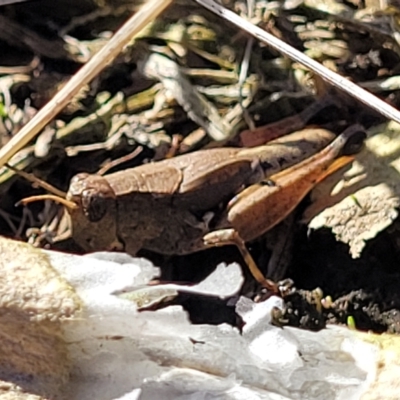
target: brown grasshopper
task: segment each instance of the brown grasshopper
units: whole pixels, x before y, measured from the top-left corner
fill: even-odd
[[[252,149],[224,148],[203,150],[103,176],[84,174],[79,174],[72,179],[67,198],[78,206],[68,208],[71,219],[72,238],[86,251],[118,249],[134,254],[142,248],[164,254],[187,254],[204,248],[202,237],[212,229],[213,213],[219,214],[218,206],[229,200],[246,187],[261,181],[278,172],[296,164],[321,149],[335,137],[331,132],[320,129],[301,131]]]
[[[245,247],[244,242],[253,240],[284,219],[314,186],[319,180],[353,159],[345,156],[335,161],[338,156],[358,151],[365,134],[360,126],[352,126],[335,139],[333,133],[320,129],[310,129],[287,135],[268,144],[250,149],[226,148],[204,150],[103,176],[80,173],[72,179],[67,196],[67,208],[71,221],[72,238],[85,250],[123,250],[133,255],[141,248],[164,254],[187,254],[214,246],[233,243],[239,247],[255,278],[265,286],[270,286],[259,271]]]

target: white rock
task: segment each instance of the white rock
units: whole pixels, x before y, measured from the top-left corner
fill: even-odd
[[[321,399],[325,400],[356,399],[368,393],[369,399],[386,397],[371,396],[371,387],[377,388],[377,396],[386,388],[397,394],[393,371],[399,370],[396,346],[391,344],[382,352],[375,343],[366,343],[360,335],[350,330],[334,327],[315,333],[292,328],[279,328],[270,324],[270,314],[273,307],[282,307],[282,300],[274,297],[263,303],[255,303],[242,297],[237,304],[237,311],[246,323],[242,335],[237,329],[225,324],[217,326],[191,324],[185,311],[180,306],[171,306],[155,311],[138,311],[136,304],[112,294],[144,285],[159,275],[159,270],[146,260],[132,258],[126,255],[102,253],[89,256],[76,256],[52,252],[46,252],[54,269],[73,287],[82,302],[83,310],[79,316],[64,320],[62,325],[64,338],[72,365],[71,376],[65,395],[70,400],[96,399],[100,400],[129,399],[135,400],[216,399]],[[219,267],[216,272],[194,288],[194,292],[223,297],[237,293],[243,279],[237,265]],[[388,366],[389,372],[381,366]],[[231,276],[227,281],[225,274]]]

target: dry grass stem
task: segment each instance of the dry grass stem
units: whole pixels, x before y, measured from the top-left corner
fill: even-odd
[[[231,11],[218,4],[212,0],[194,0],[198,3],[223,18],[229,21],[261,41],[267,44],[276,50],[308,68],[326,81],[350,95],[373,109],[387,118],[400,123],[400,112],[396,109],[352,82],[327,68],[286,43],[248,21]]]

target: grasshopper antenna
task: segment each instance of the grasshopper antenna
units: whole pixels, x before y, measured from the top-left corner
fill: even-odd
[[[71,201],[59,196],[50,194],[46,194],[42,195],[39,195],[27,197],[23,199],[16,203],[16,206],[23,205],[25,205],[36,201],[47,200],[51,200],[58,203],[63,205],[69,209],[73,210],[74,209],[78,208],[78,206],[75,202]]]
[[[98,175],[102,176],[111,169],[118,165],[119,165],[127,161],[131,160],[137,156],[143,151],[143,147],[142,146],[138,146],[133,152],[117,159],[109,162],[98,171],[97,174]]]
[[[18,169],[6,163],[5,166],[14,172],[28,181],[41,187],[47,191],[51,193],[51,194],[38,195],[25,198],[20,201],[16,203],[16,206],[23,205],[36,201],[47,200],[51,200],[60,204],[61,204],[70,209],[75,209],[78,207],[77,204],[72,201],[66,199],[66,193],[58,189],[44,181],[38,178],[34,175]]]
[[[6,163],[5,165],[6,167],[25,179],[30,182],[37,185],[42,188],[56,196],[57,196],[61,197],[65,199],[66,197],[66,193],[58,189],[44,181],[34,175],[18,169]]]

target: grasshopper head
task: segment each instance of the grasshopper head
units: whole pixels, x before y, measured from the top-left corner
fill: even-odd
[[[72,227],[72,235],[75,241],[85,250],[114,250],[122,248],[117,238],[116,195],[104,177],[96,175],[90,175],[85,173],[81,173],[72,178],[67,195],[67,199],[76,203],[78,207],[68,210],[71,217]]]
[[[67,196],[67,200],[70,200],[77,204],[90,222],[98,222],[105,216],[109,208],[115,201],[116,197],[114,192],[104,177],[95,175],[91,175],[84,173],[80,173],[72,178]]]

